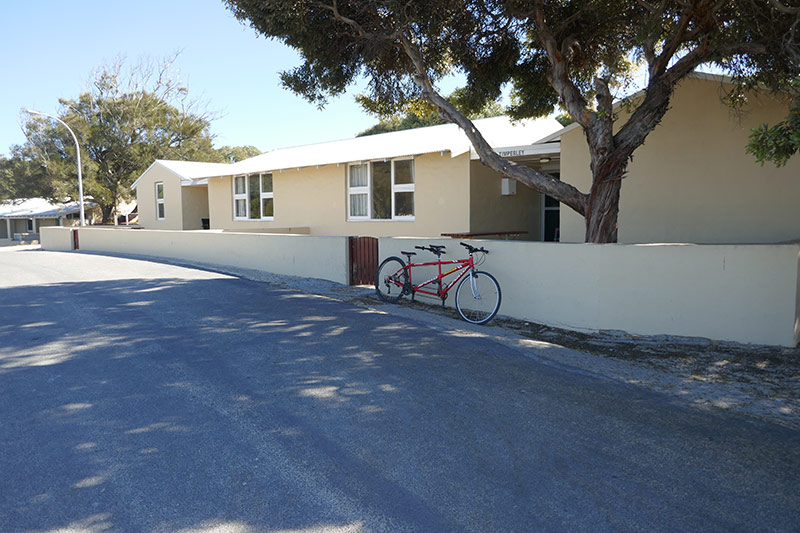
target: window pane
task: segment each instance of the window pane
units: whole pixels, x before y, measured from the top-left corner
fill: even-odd
[[[273,192],[273,179],[272,174],[262,174],[261,177],[262,188],[260,192],[265,193]]]
[[[156,195],[157,199],[163,199],[163,183],[157,183],[156,186]]]
[[[414,216],[414,211],[413,199],[414,193],[412,192],[397,192],[395,195],[395,216]]]
[[[394,161],[395,169],[395,184],[410,184],[414,182],[413,177],[413,160],[400,160],[398,161]]]
[[[376,162],[372,164],[372,219],[391,219],[391,162]]]
[[[158,212],[158,218],[161,219],[165,218],[165,207],[163,203],[159,203],[157,204]]]
[[[349,183],[350,187],[368,186],[368,164],[362,164],[360,165],[353,165],[349,167],[350,176],[349,177]]]
[[[247,204],[246,200],[242,199],[237,199],[235,202],[235,217],[240,218],[246,218],[247,214]]]
[[[245,189],[245,178],[244,176],[234,177],[235,189],[235,194],[245,194],[246,190]]]
[[[249,218],[253,219],[257,219],[261,218],[260,203],[259,176],[257,175],[250,175],[248,178],[249,192],[248,196],[249,202]]]
[[[262,198],[262,213],[263,217],[273,217],[274,215],[273,198]]]
[[[367,209],[368,205],[367,200],[369,195],[365,194],[351,194],[350,197],[350,217],[364,217],[368,215]]]

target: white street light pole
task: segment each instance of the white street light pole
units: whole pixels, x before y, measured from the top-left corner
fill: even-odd
[[[77,137],[71,128],[62,120],[54,116],[42,112],[29,109],[24,109],[28,114],[41,115],[55,120],[62,124],[70,133],[75,141],[77,160],[78,183],[79,191],[80,213],[80,226],[85,226],[84,200],[82,180],[82,175],[80,153],[80,149]]]

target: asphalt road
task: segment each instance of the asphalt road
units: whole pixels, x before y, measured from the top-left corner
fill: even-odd
[[[0,531],[223,531],[340,532],[373,531],[799,531],[800,523],[800,433],[726,413],[697,411],[672,398],[568,368],[545,364],[526,353],[490,340],[460,335],[456,329],[427,326],[423,315],[410,319],[317,296],[215,273],[151,262],[76,253],[0,249]]]

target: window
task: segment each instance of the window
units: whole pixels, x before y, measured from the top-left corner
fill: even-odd
[[[233,186],[234,219],[241,220],[272,220],[274,216],[274,206],[273,177],[271,173],[263,173],[234,177]]]
[[[409,159],[353,164],[348,166],[348,220],[411,220],[414,216],[414,189],[415,191],[413,160]]]
[[[164,220],[165,218],[164,188],[163,182],[155,182],[156,196],[156,215],[158,220]]]

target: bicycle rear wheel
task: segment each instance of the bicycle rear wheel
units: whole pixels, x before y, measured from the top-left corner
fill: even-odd
[[[472,271],[469,276],[465,276],[459,284],[456,293],[455,304],[459,314],[465,321],[475,324],[484,324],[490,321],[498,312],[501,301],[501,290],[498,282],[491,274],[481,271]]]
[[[403,291],[408,280],[408,272],[402,259],[393,256],[384,260],[379,267],[377,271],[375,284],[376,292],[380,299],[388,303],[394,303],[404,295]]]

